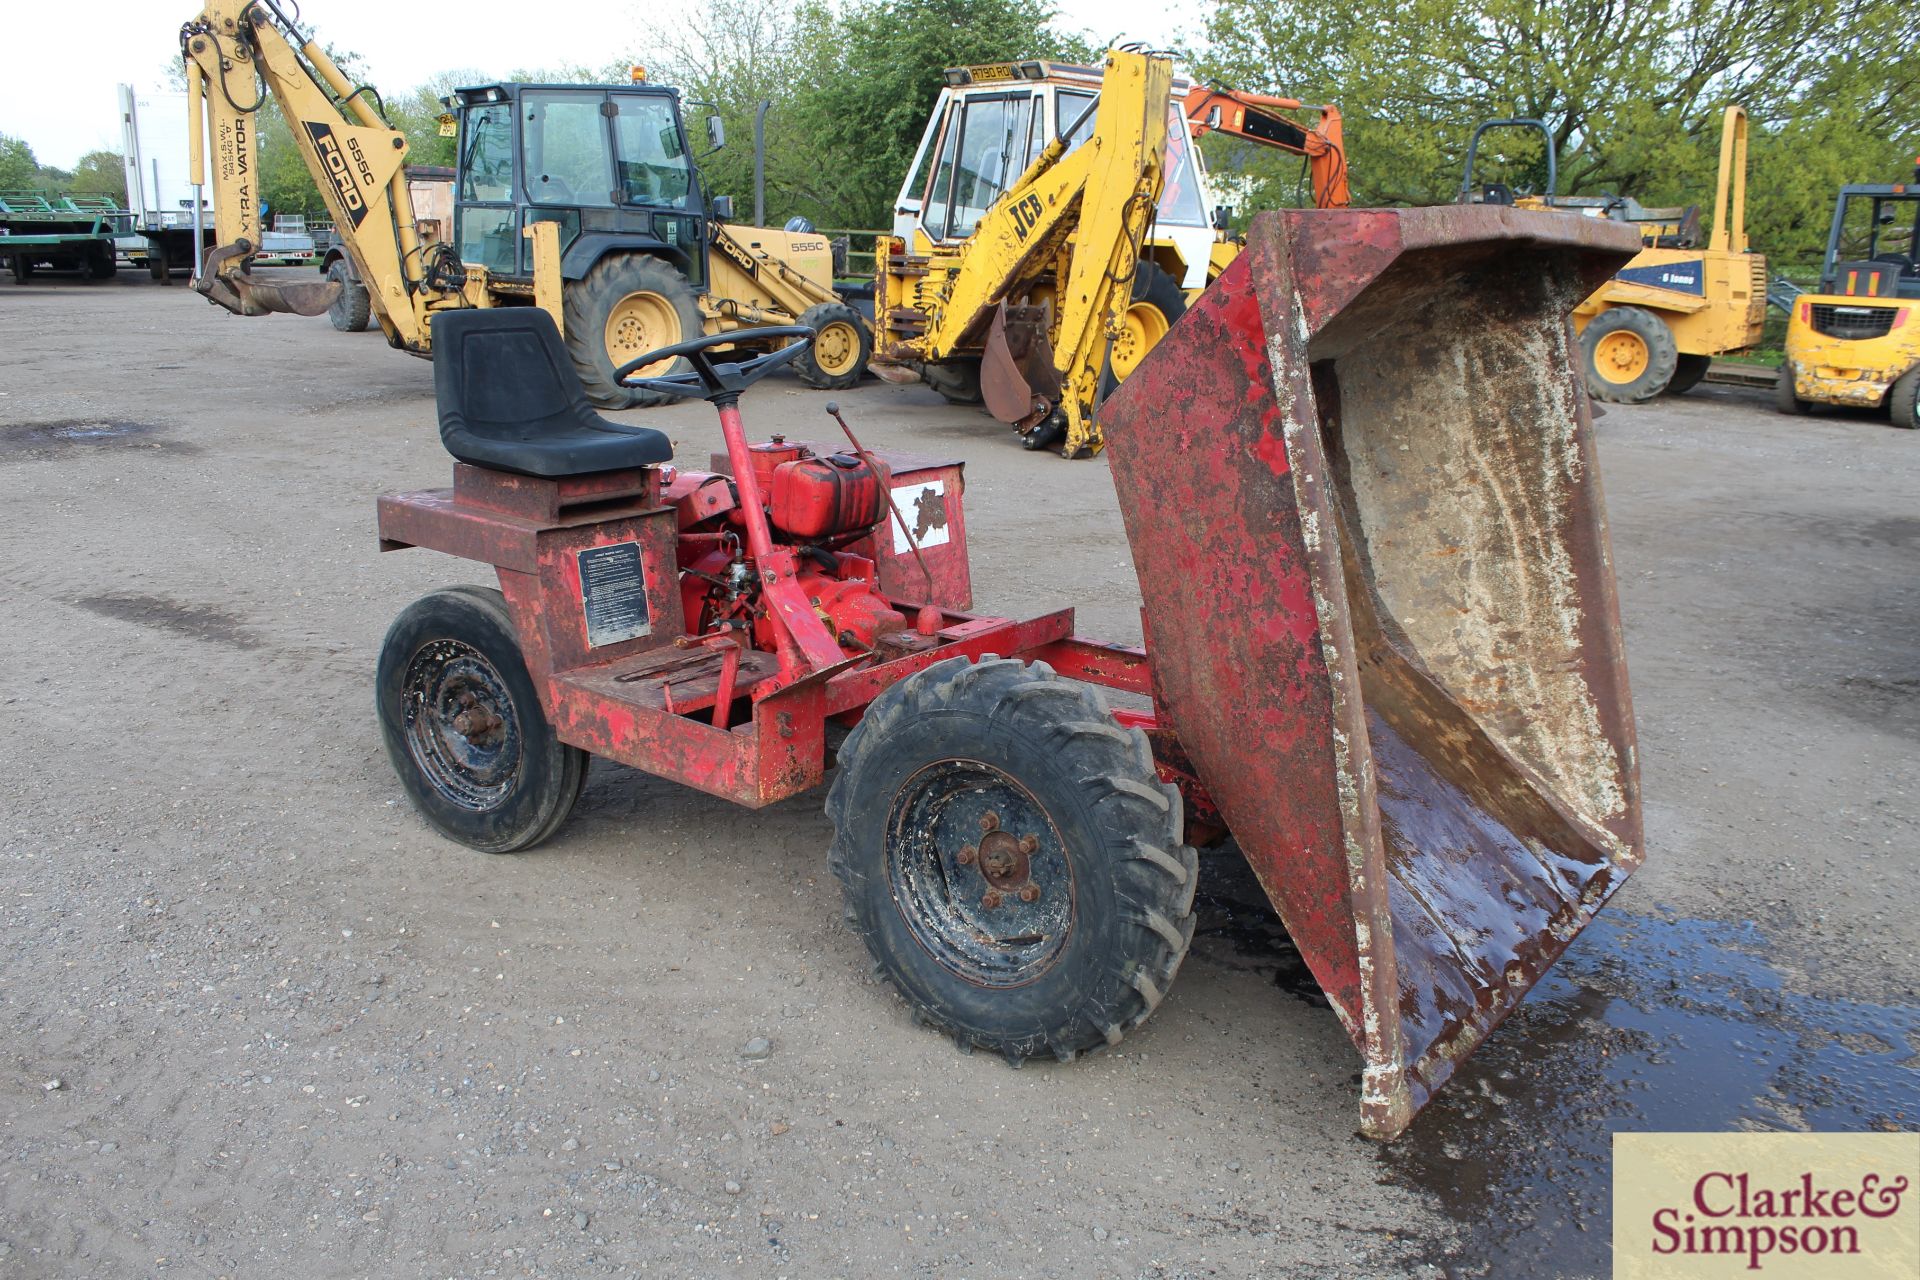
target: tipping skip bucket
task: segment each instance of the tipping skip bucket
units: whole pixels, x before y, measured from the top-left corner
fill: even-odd
[[[1397,1136],[1470,1051],[1508,1014],[1643,857],[1635,740],[1590,412],[1577,376],[1570,310],[1641,247],[1631,227],[1481,205],[1411,210],[1274,212],[1254,219],[1245,250],[1104,407],[1115,481],[1142,590],[1157,704],[1363,1057],[1362,1131],[1379,1139]]]

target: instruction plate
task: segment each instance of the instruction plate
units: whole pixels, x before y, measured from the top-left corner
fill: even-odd
[[[649,635],[651,625],[639,542],[631,541],[582,549],[577,553],[582,603],[589,647],[599,647]]]

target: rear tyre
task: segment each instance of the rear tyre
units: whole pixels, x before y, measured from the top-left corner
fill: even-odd
[[[365,330],[370,322],[371,310],[370,296],[365,286],[356,279],[349,265],[343,258],[330,264],[326,272],[326,278],[341,285],[340,292],[328,309],[328,318],[335,329],[344,332],[360,332]]]
[[[117,275],[118,267],[114,251],[111,247],[96,246],[89,248],[83,263],[83,273],[88,280],[101,280],[113,278]]]
[[[31,261],[20,255],[15,255],[11,261],[11,270],[15,284],[22,285],[29,283],[34,273],[34,267]]]
[[[150,242],[146,266],[152,281],[163,284],[170,283],[170,272],[168,260],[162,242]]]
[[[794,360],[793,366],[801,383],[816,389],[841,390],[855,387],[864,375],[872,352],[872,335],[858,312],[844,303],[820,303],[810,308],[799,317],[799,324],[813,329],[816,336],[813,345]]]
[[[443,835],[487,853],[508,853],[530,848],[551,836],[563,823],[580,795],[587,773],[588,753],[559,742],[543,713],[500,591],[458,586],[423,597],[405,609],[386,634],[377,669],[376,707],[387,754],[415,808]]]
[[[613,374],[619,366],[650,351],[701,336],[703,324],[694,288],[684,275],[662,259],[639,254],[618,254],[604,257],[580,280],[568,283],[564,290],[565,341],[590,401],[599,408],[616,409],[664,404],[670,397],[620,386]],[[683,358],[634,371],[639,376],[657,377],[684,371],[692,366]]]
[[[951,404],[980,405],[983,399],[980,384],[980,361],[976,358],[959,358],[942,363],[924,365],[921,370],[922,380]]]
[[[876,699],[844,744],[826,808],[835,830],[829,865],[843,886],[846,919],[915,1012],[965,1046],[993,1049],[1015,1063],[1042,1054],[1063,1060],[1118,1041],[1158,1006],[1188,949],[1194,929],[1195,853],[1182,842],[1182,807],[1177,789],[1159,782],[1145,735],[1118,727],[1093,688],[1059,678],[1045,665],[988,657],[975,664],[962,657],[943,661],[898,683]]]
[[[1113,342],[1099,388],[1099,396],[1103,399],[1121,384],[1186,311],[1186,299],[1177,282],[1154,262],[1144,261],[1137,266],[1133,288],[1120,335]]]
[[[1903,429],[1920,429],[1920,366],[1916,366],[1895,382],[1889,394],[1888,403],[1891,425]]]
[[[1676,371],[1678,356],[1671,330],[1659,317],[1639,307],[1612,307],[1590,321],[1581,336],[1587,384],[1592,397],[1612,403],[1639,404],[1653,399],[1668,387]]]
[[[1712,363],[1708,355],[1678,354],[1674,375],[1667,385],[1667,394],[1678,395],[1688,392],[1704,378]]]
[[[1774,395],[1776,408],[1779,412],[1791,415],[1805,415],[1810,413],[1813,407],[1811,402],[1798,398],[1795,385],[1793,368],[1790,362],[1783,360],[1777,372]]]

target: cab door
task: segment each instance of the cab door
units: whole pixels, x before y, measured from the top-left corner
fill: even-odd
[[[1038,150],[1037,97],[1030,89],[988,91],[950,98],[930,148],[922,147],[927,163],[920,198],[900,201],[896,226],[903,222],[934,243],[954,243],[968,238],[993,202],[1022,174]],[[921,173],[917,168],[905,191],[914,190]]]

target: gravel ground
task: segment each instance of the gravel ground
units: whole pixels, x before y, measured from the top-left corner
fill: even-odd
[[[425,552],[377,554],[373,496],[446,482],[426,365],[315,320],[230,318],[180,289],[126,281],[0,288],[1,717],[10,765],[0,783],[0,1276],[1313,1276],[1501,1274],[1506,1248],[1445,1195],[1458,1144],[1411,1163],[1355,1136],[1357,1057],[1337,1024],[1244,929],[1244,877],[1216,859],[1204,870],[1204,930],[1166,1005],[1114,1053],[1016,1072],[916,1028],[841,923],[818,794],[755,813],[601,762],[561,836],[530,855],[490,859],[436,838],[409,809],[381,753],[369,688],[380,635],[404,603],[475,568]],[[1686,399],[1609,412],[1599,426],[1640,724],[1650,857],[1610,910],[1751,924],[1792,990],[1911,1005],[1920,966],[1911,901],[1920,676],[1916,438],[1868,417],[1778,418],[1755,393],[1710,388]],[[1010,613],[1077,603],[1085,633],[1136,640],[1137,594],[1105,464],[1026,455],[988,421],[919,389],[872,385],[839,398],[867,442],[965,458],[977,600]],[[828,427],[818,395],[777,379],[747,399],[749,429],[807,436]],[[645,413],[696,463],[719,439],[704,404]],[[1594,1274],[1573,1247],[1525,1274]],[[1497,1093],[1507,1077],[1468,1067],[1453,1089]],[[1550,1165],[1558,1126],[1547,1108],[1529,1140]],[[1528,1062],[1527,1044],[1503,1032],[1501,1062]]]

